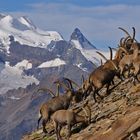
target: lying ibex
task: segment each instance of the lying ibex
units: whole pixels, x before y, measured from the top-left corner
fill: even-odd
[[[51,99],[45,103],[44,102],[40,108],[40,116],[38,120],[38,124],[37,128],[39,128],[39,123],[41,119],[43,119],[42,123],[43,127],[43,132],[47,133],[47,131],[45,127],[46,127],[46,123],[49,121],[52,114],[53,113],[58,110],[63,109],[68,109],[69,105],[70,106],[73,95],[74,97],[74,93],[71,89],[67,88],[67,90],[65,94],[57,96]],[[53,93],[52,90],[51,92]]]
[[[67,125],[68,127],[68,137],[72,136],[71,135],[71,129],[74,124],[82,122],[83,123],[88,124],[90,123],[91,111],[89,107],[88,105],[88,114],[87,111],[83,108],[85,107],[81,108],[85,111],[85,116],[78,115],[78,112],[80,111],[74,112],[75,111],[71,109],[67,110],[59,110],[54,113],[51,117],[51,118],[53,121],[55,127],[55,131],[57,136],[57,140],[60,140],[61,139],[60,132],[63,125]]]

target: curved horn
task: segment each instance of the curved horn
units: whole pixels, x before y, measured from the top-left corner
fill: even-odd
[[[59,96],[60,84],[58,81],[60,81],[58,80],[53,82],[55,85],[56,83],[57,89],[56,97],[57,96]]]
[[[97,51],[95,52],[98,53],[101,57],[107,61],[108,59],[101,53]]]
[[[134,27],[132,27],[133,31],[133,36],[132,39],[134,43],[135,37],[135,32],[136,32]]]
[[[131,38],[130,34],[124,29],[121,27],[119,27],[117,28],[123,31]]]
[[[124,44],[125,46],[127,42],[127,41],[131,39],[131,37],[127,36],[124,40],[123,45],[123,46],[120,47],[125,47]]]
[[[57,91],[56,96],[60,96],[59,95],[60,84],[57,84]]]
[[[110,53],[110,60],[112,60],[112,57],[113,55],[111,47],[109,47]]]
[[[65,78],[64,76],[64,79],[68,81],[70,83],[71,89],[73,89],[72,84],[73,83],[76,87],[80,88],[80,87],[77,83],[72,80],[68,79],[70,78]]]
[[[58,80],[59,81],[55,81],[54,84],[58,84],[58,83],[62,86],[63,86],[64,89],[65,87],[65,90],[70,90],[70,88],[69,88],[63,83]]]
[[[72,91],[73,89],[72,83],[70,79],[64,77],[64,79],[68,81],[71,89]]]
[[[102,59],[100,59],[101,65],[103,65],[103,63]]]
[[[116,48],[112,48],[112,50],[117,51],[119,50]]]
[[[83,74],[81,80],[82,78],[82,83],[84,83],[85,79],[84,80],[84,75]]]
[[[123,42],[124,38],[123,36],[120,40],[120,45],[118,46],[123,46]]]
[[[41,88],[37,90],[39,91],[38,92],[44,91],[48,91],[53,98],[56,97],[54,93],[55,92],[51,92],[53,91],[47,88]]]

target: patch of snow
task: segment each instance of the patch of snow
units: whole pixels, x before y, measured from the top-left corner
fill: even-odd
[[[71,40],[71,41],[74,46],[75,47],[81,51],[82,55],[86,57],[86,59],[92,62],[97,65],[100,65],[100,60],[102,59],[104,63],[106,61],[98,54],[95,52],[97,51],[101,52],[108,60],[110,56],[110,52],[109,51],[107,52],[95,49],[85,49],[81,47],[81,45],[78,40]]]
[[[76,66],[82,70],[86,72],[88,72],[87,68],[83,68],[82,65],[82,63],[78,63],[80,64],[75,64],[75,66]]]
[[[30,21],[27,17],[23,16],[22,18],[21,16],[18,20],[19,22],[25,25],[31,29],[35,29],[36,28],[33,24],[32,21]]]
[[[13,96],[12,96],[8,98],[11,98],[9,99],[16,100],[20,100],[20,98]]]
[[[61,57],[61,55],[57,54],[57,57]]]
[[[19,69],[24,70],[22,69],[27,70],[32,68],[32,63],[27,60],[22,60],[22,61],[16,64],[15,67],[17,67]]]
[[[67,63],[59,58],[54,58],[56,59],[45,62],[38,66],[38,68],[42,68],[51,67],[57,67],[63,65],[65,65]]]
[[[3,69],[0,72],[0,94],[4,94],[5,93],[9,90],[14,89],[18,89],[20,87],[26,88],[27,85],[35,83],[35,84],[39,84],[39,81],[33,76],[29,76],[25,75],[25,74],[21,68],[20,70],[19,63],[17,66],[13,66],[13,67],[9,65],[9,62],[6,62]]]

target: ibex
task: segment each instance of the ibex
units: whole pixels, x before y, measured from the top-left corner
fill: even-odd
[[[130,69],[132,66],[133,61],[137,58],[139,51],[138,46],[134,43],[133,45],[132,43],[131,49],[133,49],[133,53],[131,54],[126,54],[120,61],[119,66],[120,70],[120,74],[124,77],[124,71],[126,70],[126,66],[128,71],[129,71],[128,75],[129,73],[130,75]]]
[[[83,100],[83,94],[82,90],[78,84],[72,80],[68,78],[64,77],[63,78],[64,80],[69,82],[70,86],[69,87],[74,93],[74,95],[72,99],[72,103],[77,103]],[[59,80],[54,83],[59,83],[61,86],[61,83],[63,87],[64,84],[60,81]],[[73,87],[73,83],[74,85],[79,89],[74,89]],[[64,87],[65,89],[65,86]]]
[[[116,62],[117,61],[112,60],[112,50],[109,46],[110,52],[110,60],[108,60],[107,59],[105,56],[100,53],[98,53],[102,56],[104,57],[103,58],[107,60],[103,65],[100,66],[91,73],[87,81],[87,85],[85,89],[83,89],[84,93],[88,92],[92,87],[92,91],[89,92],[95,91],[93,92],[93,96],[96,103],[96,94],[101,98],[103,97],[99,95],[101,94],[98,93],[101,88],[103,88],[104,85],[107,85],[107,94],[109,90],[109,87],[115,75],[118,75],[118,68]]]
[[[58,110],[63,109],[68,109],[69,105],[70,106],[72,99],[73,95],[74,97],[74,92],[70,89],[66,87],[67,89],[66,93],[62,95],[56,96],[45,103],[42,104],[40,108],[40,116],[38,120],[38,124],[37,128],[39,128],[39,123],[41,119],[43,119],[42,123],[43,127],[43,132],[47,133],[47,131],[45,127],[46,127],[46,123],[49,121],[52,114],[53,113]],[[50,93],[53,93],[54,96],[55,94],[50,90],[48,90],[52,92]]]
[[[54,113],[51,117],[51,118],[53,121],[55,127],[55,131],[57,136],[57,140],[60,140],[61,138],[60,133],[62,126],[67,125],[68,127],[68,135],[66,136],[70,137],[71,135],[71,129],[74,124],[82,122],[83,123],[88,124],[90,123],[91,115],[91,111],[89,107],[90,106],[85,105],[88,107],[88,114],[87,111],[83,108],[85,107],[81,108],[85,111],[85,116],[78,115],[78,112],[80,111],[75,112],[73,109],[63,110],[59,110]]]
[[[138,61],[138,56],[140,48],[140,43],[137,42],[135,38],[135,29],[136,28],[132,27],[133,31],[133,37],[129,36],[131,35],[125,30],[126,29],[120,28],[122,30],[128,35],[129,39],[125,41],[124,45],[126,46],[122,48],[121,46],[120,49],[121,50],[123,50],[126,54],[121,60],[119,64],[120,72],[120,73],[124,78],[124,74],[123,74],[125,70],[125,69],[129,71],[128,72],[129,76],[130,74],[130,67],[131,69],[132,65],[136,65],[134,66],[137,67],[137,64],[134,64],[133,63],[135,59],[135,63],[139,62]],[[136,77],[137,74],[136,74],[138,70],[136,70],[135,73],[135,78],[138,80]],[[126,69],[126,65],[127,67],[127,69]],[[134,68],[137,69],[139,68]]]
[[[134,42],[135,40],[136,42],[135,35],[135,29],[136,28],[132,27],[133,33],[132,38],[131,36],[126,30],[121,27],[118,28],[120,29],[126,33],[127,37],[125,39],[124,37],[124,42],[122,43],[120,43],[120,47],[122,47],[126,49],[128,52],[130,50],[131,46]]]

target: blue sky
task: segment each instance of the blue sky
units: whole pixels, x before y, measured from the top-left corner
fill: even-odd
[[[140,23],[139,25],[140,17],[139,15],[140,11],[140,0],[5,0],[0,2],[0,12],[3,13],[10,14],[16,16],[27,16],[33,21],[36,26],[46,30],[55,30],[61,33],[63,37],[67,40],[69,39],[71,33],[73,32],[74,28],[78,27],[87,38],[98,48],[106,48],[109,46],[116,47],[118,43],[120,38],[125,35],[117,28],[120,26],[126,28],[131,34],[132,30],[131,28],[133,25],[136,29],[136,37],[139,38],[140,36]]]
[[[30,7],[27,7],[28,4],[39,3],[65,3],[77,5],[89,7],[94,6],[105,5],[103,6],[107,5],[118,4],[122,4],[135,5],[140,4],[140,1],[138,0],[3,0],[5,1],[0,1],[0,10],[3,11],[13,11],[26,10]]]

